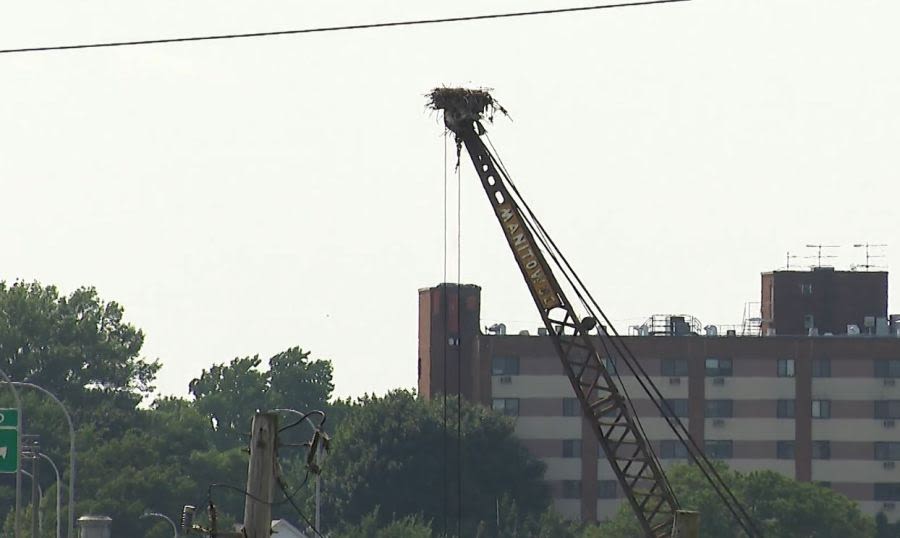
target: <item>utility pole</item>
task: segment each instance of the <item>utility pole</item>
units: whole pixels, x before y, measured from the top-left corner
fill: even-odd
[[[245,501],[244,528],[247,538],[269,538],[271,534],[271,509],[275,480],[276,445],[278,425],[277,415],[273,413],[256,413],[252,422],[252,427],[250,443],[250,454],[247,484],[247,496]]]

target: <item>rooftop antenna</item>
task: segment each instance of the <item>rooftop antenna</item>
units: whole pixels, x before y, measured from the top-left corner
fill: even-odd
[[[887,244],[858,243],[853,245],[854,248],[865,248],[865,264],[855,264],[851,266],[853,270],[861,267],[868,271],[869,269],[876,268],[885,268],[882,266],[877,266],[870,263],[871,259],[876,258],[886,258],[882,250],[880,254],[871,254],[869,249],[882,249],[887,248]]]
[[[836,258],[837,256],[832,255],[828,255],[822,256],[822,250],[823,248],[827,249],[832,248],[839,248],[839,245],[810,244],[806,244],[806,248],[817,248],[817,255],[815,256],[817,259],[817,263],[816,267],[822,267],[822,258]]]
[[[790,271],[791,265],[791,260],[800,257],[799,255],[793,254],[792,255],[790,251],[787,251],[786,256],[786,269]]]

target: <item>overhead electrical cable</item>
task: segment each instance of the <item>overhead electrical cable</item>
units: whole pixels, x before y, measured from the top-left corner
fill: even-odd
[[[103,48],[142,46],[194,42],[254,38],[359,30],[440,24],[477,21],[583,12],[619,8],[686,2],[692,0],[646,0],[648,1],[585,6],[479,15],[398,21],[362,24],[258,32],[208,35],[138,40],[100,42],[64,45],[55,45],[0,49],[0,54],[9,54]]]

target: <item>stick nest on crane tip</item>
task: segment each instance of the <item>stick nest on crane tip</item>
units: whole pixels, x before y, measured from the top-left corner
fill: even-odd
[[[488,89],[447,88],[446,86],[432,90],[427,96],[429,100],[428,105],[432,110],[442,110],[444,114],[444,120],[446,127],[458,135],[461,128],[474,124],[477,133],[482,134],[485,130],[481,122],[486,119],[491,123],[497,111],[508,117],[508,113],[491,95]]]

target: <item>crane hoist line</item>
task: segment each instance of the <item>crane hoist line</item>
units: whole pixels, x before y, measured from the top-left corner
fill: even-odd
[[[492,122],[495,114],[506,112],[485,89],[437,88],[428,95],[430,108],[442,112],[446,128],[455,135],[458,154],[464,146],[479,177],[485,192],[581,407],[644,533],[647,538],[697,538],[700,514],[682,509],[646,434],[625,387],[612,364],[618,359],[632,370],[638,382],[661,412],[666,422],[686,448],[747,537],[762,537],[749,515],[668,405],[643,368],[636,360],[524,200],[499,159],[484,143],[485,122]],[[568,286],[564,289],[554,272],[555,266]],[[572,302],[564,290],[571,291],[579,303]]]

